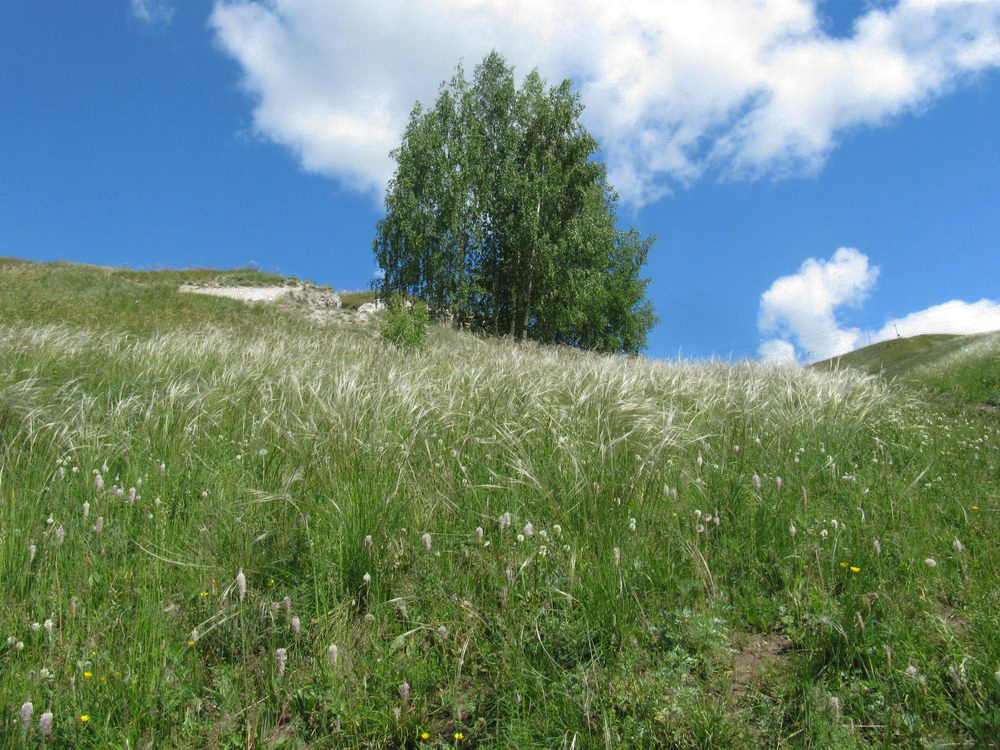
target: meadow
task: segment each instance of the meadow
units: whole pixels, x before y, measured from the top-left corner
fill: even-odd
[[[1000,368],[996,338],[927,370],[927,388],[848,369],[787,368],[745,363],[665,363],[487,339],[436,327],[424,352],[400,351],[380,339],[376,324],[317,325],[296,310],[176,293],[182,281],[254,282],[253,272],[140,272],[5,261],[0,270],[0,748],[854,748],[997,747],[1000,734],[1000,417],[964,388],[949,397],[948,372]]]

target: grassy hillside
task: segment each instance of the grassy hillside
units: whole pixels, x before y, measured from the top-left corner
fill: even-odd
[[[829,371],[848,367],[871,374],[898,379],[904,383],[920,387],[963,404],[973,405],[1000,406],[1000,332],[963,336],[936,334],[897,339],[882,342],[815,364],[816,369]]]
[[[990,412],[959,413],[857,371],[656,363],[480,339],[440,329],[424,353],[408,354],[386,346],[370,327],[313,324],[295,310],[175,293],[176,277],[6,263],[0,274],[0,747],[574,748],[611,747],[724,748],[995,747],[1000,731],[1000,557],[997,553],[1000,422]],[[51,711],[52,737],[41,737],[39,718]]]

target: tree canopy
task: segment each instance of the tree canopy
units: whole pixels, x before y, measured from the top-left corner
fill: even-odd
[[[383,294],[400,293],[426,300],[435,316],[446,315],[478,330],[595,350],[634,353],[642,349],[655,318],[644,292],[649,281],[638,276],[654,240],[616,227],[617,197],[607,182],[605,166],[595,158],[599,145],[578,120],[583,108],[568,79],[553,88],[534,70],[517,87],[513,68],[494,50],[475,69],[473,80],[468,82],[460,64],[451,80],[442,84],[433,109],[414,105],[400,146],[391,153],[398,165],[385,195],[386,216],[378,222],[373,252],[384,275],[380,283]]]

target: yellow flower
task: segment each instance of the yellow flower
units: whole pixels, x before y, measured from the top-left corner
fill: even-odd
[[[420,738],[423,740],[428,740],[430,736],[428,731],[424,731],[420,734]]]
[[[80,717],[80,721],[84,723],[85,723],[89,722],[90,718],[88,714],[82,714]]]
[[[844,562],[841,562],[840,565],[841,568],[845,568],[846,569],[848,567],[848,563]]]
[[[195,641],[193,639],[189,639],[187,642],[188,647],[192,647],[195,645]]]
[[[454,739],[457,741],[464,739],[464,734],[461,732],[456,732],[454,735]]]
[[[205,597],[209,596],[209,592],[207,591],[202,591],[200,595],[200,596]]]
[[[268,582],[269,587],[274,587],[275,585],[275,579],[271,578],[270,578]]]
[[[859,568],[861,567],[851,566],[849,570],[853,573],[859,573],[861,569]]]
[[[977,511],[979,510],[979,506],[977,505],[973,505],[971,506],[972,510]]]
[[[83,678],[88,680],[92,679],[93,675],[92,672],[88,671],[84,671],[83,674]]]

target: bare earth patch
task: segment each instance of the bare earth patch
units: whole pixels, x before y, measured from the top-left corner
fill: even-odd
[[[272,302],[287,295],[292,291],[292,287],[283,286],[279,287],[227,286],[199,286],[184,284],[178,290],[183,293],[191,293],[204,294],[249,302]]]
[[[758,635],[748,636],[745,644],[734,654],[730,678],[730,696],[733,703],[739,702],[761,673],[779,664],[782,656],[791,651],[793,647],[792,641],[783,635],[778,634]]]

